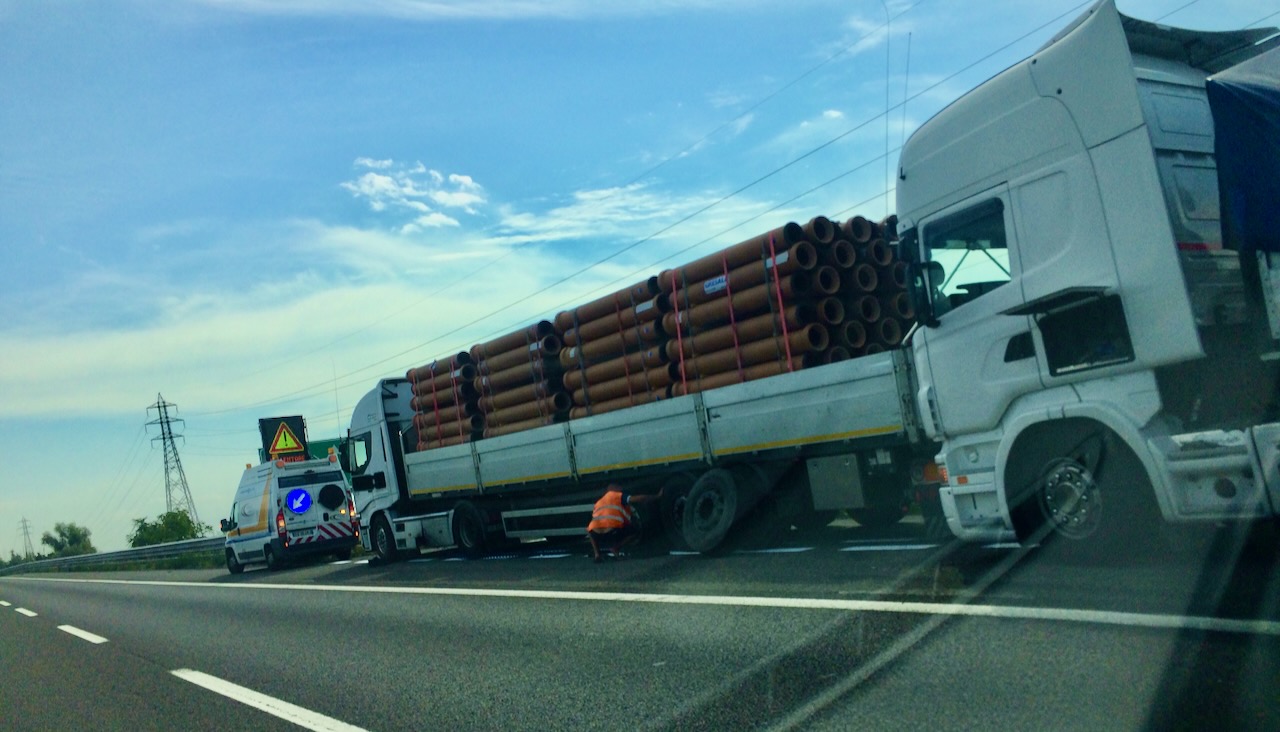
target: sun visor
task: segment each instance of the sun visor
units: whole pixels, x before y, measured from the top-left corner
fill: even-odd
[[[1216,159],[1218,169],[1224,246],[1243,252],[1257,251],[1280,252],[1280,48],[1276,48],[1208,78],[1206,88],[1214,122]]]

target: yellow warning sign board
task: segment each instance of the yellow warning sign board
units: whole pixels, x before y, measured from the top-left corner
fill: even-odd
[[[276,455],[287,453],[303,452],[305,448],[286,422],[281,422],[269,450],[272,455]]]

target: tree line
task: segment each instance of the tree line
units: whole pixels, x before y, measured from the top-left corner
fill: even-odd
[[[130,546],[134,548],[203,537],[211,530],[211,526],[195,522],[186,511],[171,511],[161,514],[152,522],[145,518],[133,519],[134,527],[127,537]],[[48,552],[30,557],[21,556],[11,549],[9,561],[0,559],[0,567],[11,566],[44,559],[67,557],[96,553],[97,549],[92,545],[90,529],[71,522],[57,522],[52,531],[43,532],[40,541],[41,545],[48,547]]]

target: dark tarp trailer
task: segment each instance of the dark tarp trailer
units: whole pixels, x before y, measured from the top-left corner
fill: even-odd
[[[1280,48],[1276,48],[1212,76],[1205,82],[1215,128],[1215,154],[1218,171],[1224,247],[1240,252],[1244,260],[1252,259],[1253,252],[1280,253],[1280,163]]]

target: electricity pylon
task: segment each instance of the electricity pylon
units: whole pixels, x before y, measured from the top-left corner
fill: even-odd
[[[185,511],[195,525],[199,527],[200,523],[174,439],[183,435],[174,433],[174,424],[183,425],[184,420],[170,416],[169,410],[176,407],[175,404],[164,402],[162,395],[157,394],[157,403],[148,408],[148,415],[154,409],[157,413],[157,418],[147,423],[147,426],[158,426],[161,434],[152,438],[152,442],[160,441],[163,445],[164,452],[166,512]]]

